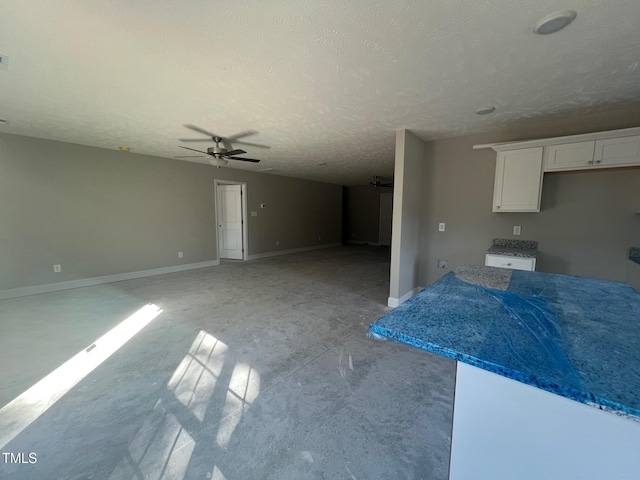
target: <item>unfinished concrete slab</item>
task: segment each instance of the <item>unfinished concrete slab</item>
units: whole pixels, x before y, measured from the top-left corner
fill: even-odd
[[[368,324],[387,311],[389,249],[361,246],[327,249],[67,291],[0,301],[0,314],[10,327],[1,338],[0,360],[6,366],[0,379],[0,399],[4,405],[148,303],[163,311],[1,448],[3,452],[36,454],[36,463],[0,463],[0,478],[121,479],[163,478],[190,479],[390,479],[447,479],[455,371],[454,361],[401,345],[365,338]]]

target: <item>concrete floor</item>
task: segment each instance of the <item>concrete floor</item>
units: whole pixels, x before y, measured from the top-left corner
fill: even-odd
[[[32,464],[7,464],[0,459],[0,479],[230,479],[447,479],[456,362],[409,347],[364,337],[368,324],[387,311],[389,249],[364,246],[348,246],[265,259],[53,293],[0,301],[0,316],[4,327],[0,342],[0,406],[8,402],[147,303],[158,305],[163,312],[0,450],[12,453],[35,453],[38,461]]]

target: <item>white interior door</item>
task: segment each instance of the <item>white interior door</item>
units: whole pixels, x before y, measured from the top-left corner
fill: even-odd
[[[235,259],[243,259],[243,229],[241,185],[218,185],[217,190],[217,206],[219,235],[218,236],[219,254],[220,258]]]
[[[380,195],[380,214],[379,237],[379,244],[383,246],[390,246],[391,244],[393,210],[393,193],[384,193]]]

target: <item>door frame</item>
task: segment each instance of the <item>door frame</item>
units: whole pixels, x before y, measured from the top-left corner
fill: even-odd
[[[242,260],[244,261],[248,259],[248,232],[247,197],[247,183],[235,181],[219,179],[214,179],[214,192],[215,216],[214,214],[216,237],[216,243],[218,260],[221,260],[219,236],[218,210],[219,206],[217,201],[218,199],[218,187],[224,185],[241,185],[241,199],[242,221],[242,251],[243,249]]]

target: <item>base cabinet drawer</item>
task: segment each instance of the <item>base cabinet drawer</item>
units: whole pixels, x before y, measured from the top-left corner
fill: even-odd
[[[503,268],[520,270],[535,271],[536,258],[527,258],[486,254],[485,262],[485,266],[489,266]]]

